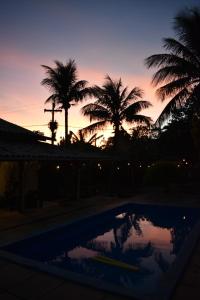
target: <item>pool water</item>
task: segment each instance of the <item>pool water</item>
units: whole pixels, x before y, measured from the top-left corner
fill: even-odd
[[[4,251],[45,264],[45,266],[55,266],[60,269],[80,274],[84,277],[95,279],[100,282],[102,287],[104,282],[113,286],[121,287],[122,290],[133,290],[141,299],[146,296],[155,294],[160,280],[163,276],[170,268],[176,260],[184,244],[187,240],[192,230],[199,220],[200,216],[199,210],[184,208],[129,204],[111,210],[95,216],[70,224],[52,230],[3,247]],[[123,262],[127,264],[139,268],[135,271],[123,268],[117,264],[113,265],[96,260],[97,255],[112,259],[118,262]]]

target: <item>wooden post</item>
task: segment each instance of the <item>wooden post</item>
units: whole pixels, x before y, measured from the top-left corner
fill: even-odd
[[[53,102],[52,105],[52,109],[44,109],[44,112],[51,112],[52,114],[52,119],[50,123],[54,124],[55,122],[54,116],[55,112],[62,112],[62,110],[60,109],[55,109],[55,102]],[[50,128],[52,134],[51,143],[54,144],[55,134],[56,136],[55,129],[56,128]]]

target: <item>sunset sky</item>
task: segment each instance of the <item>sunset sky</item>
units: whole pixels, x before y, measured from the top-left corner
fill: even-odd
[[[198,0],[170,0],[166,1],[148,0],[36,0],[0,0],[0,118],[13,122],[32,130],[40,130],[49,135],[51,134],[46,125],[50,119],[50,114],[44,114],[44,108],[51,107],[43,104],[49,95],[49,91],[39,84],[45,76],[40,64],[54,66],[53,60],[65,62],[70,58],[76,61],[78,68],[79,79],[85,79],[91,84],[102,84],[107,73],[114,79],[122,78],[123,83],[131,88],[138,86],[144,90],[144,99],[152,102],[154,106],[143,113],[156,119],[166,103],[162,104],[155,96],[155,89],[150,84],[153,70],[148,70],[144,65],[144,59],[149,55],[162,52],[162,38],[175,36],[172,27],[174,17],[182,8],[200,5]],[[69,128],[75,132],[80,128],[89,125],[89,121],[79,114],[82,104],[71,109],[69,113]],[[57,113],[56,118],[60,125],[57,137],[63,136],[64,113]],[[107,135],[113,131],[109,129],[105,131]]]

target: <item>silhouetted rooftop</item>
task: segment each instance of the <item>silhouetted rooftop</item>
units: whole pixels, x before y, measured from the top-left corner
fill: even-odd
[[[0,136],[7,139],[14,139],[16,138],[22,140],[22,139],[29,140],[42,140],[40,141],[50,140],[50,138],[45,136],[44,135],[35,133],[31,131],[13,123],[12,123],[0,118]]]
[[[76,160],[107,159],[111,158],[100,153],[90,153],[77,151],[73,151],[65,149],[62,149],[57,146],[37,141],[16,141],[0,139],[0,161],[21,160],[36,160],[57,161]]]

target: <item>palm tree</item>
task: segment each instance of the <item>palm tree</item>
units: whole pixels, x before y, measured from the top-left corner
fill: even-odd
[[[83,116],[87,116],[90,118],[90,122],[93,121],[97,121],[83,129],[87,132],[94,132],[98,129],[103,129],[109,124],[113,125],[114,133],[114,145],[117,145],[123,121],[131,123],[144,123],[149,125],[151,121],[150,118],[143,115],[138,114],[142,109],[147,108],[151,105],[149,101],[140,100],[143,94],[142,90],[137,87],[133,88],[129,93],[128,91],[128,87],[123,88],[121,78],[117,81],[113,81],[109,76],[106,76],[106,81],[102,87],[96,86],[90,88],[90,94],[96,98],[96,102],[85,105],[82,109]]]
[[[45,86],[49,89],[52,94],[46,101],[46,103],[50,101],[50,102],[54,102],[59,105],[64,109],[65,113],[65,141],[67,142],[69,138],[68,135],[68,111],[71,106],[84,99],[87,95],[88,91],[86,87],[87,81],[83,80],[77,81],[77,68],[74,60],[70,59],[65,65],[59,61],[55,61],[55,68],[48,67],[50,66],[42,65],[45,70],[47,77],[42,80],[41,84]]]
[[[169,97],[172,99],[170,101],[166,106],[157,121],[160,124],[171,116],[175,112],[185,106],[189,99],[189,101],[199,108],[200,86],[200,37],[199,33],[200,23],[200,10],[196,8],[184,11],[175,16],[174,29],[179,39],[169,38],[165,38],[163,46],[168,53],[151,55],[145,61],[148,68],[157,67],[160,69],[153,75],[152,83],[156,86],[160,84],[162,85],[155,91],[162,101]]]
[[[96,144],[97,140],[98,140],[103,137],[103,135],[97,136],[97,133],[93,134],[87,141],[87,134],[82,130],[78,130],[78,134],[73,133],[75,132],[70,131],[69,135],[71,139],[72,143],[87,144],[92,145],[93,143],[96,147]]]

